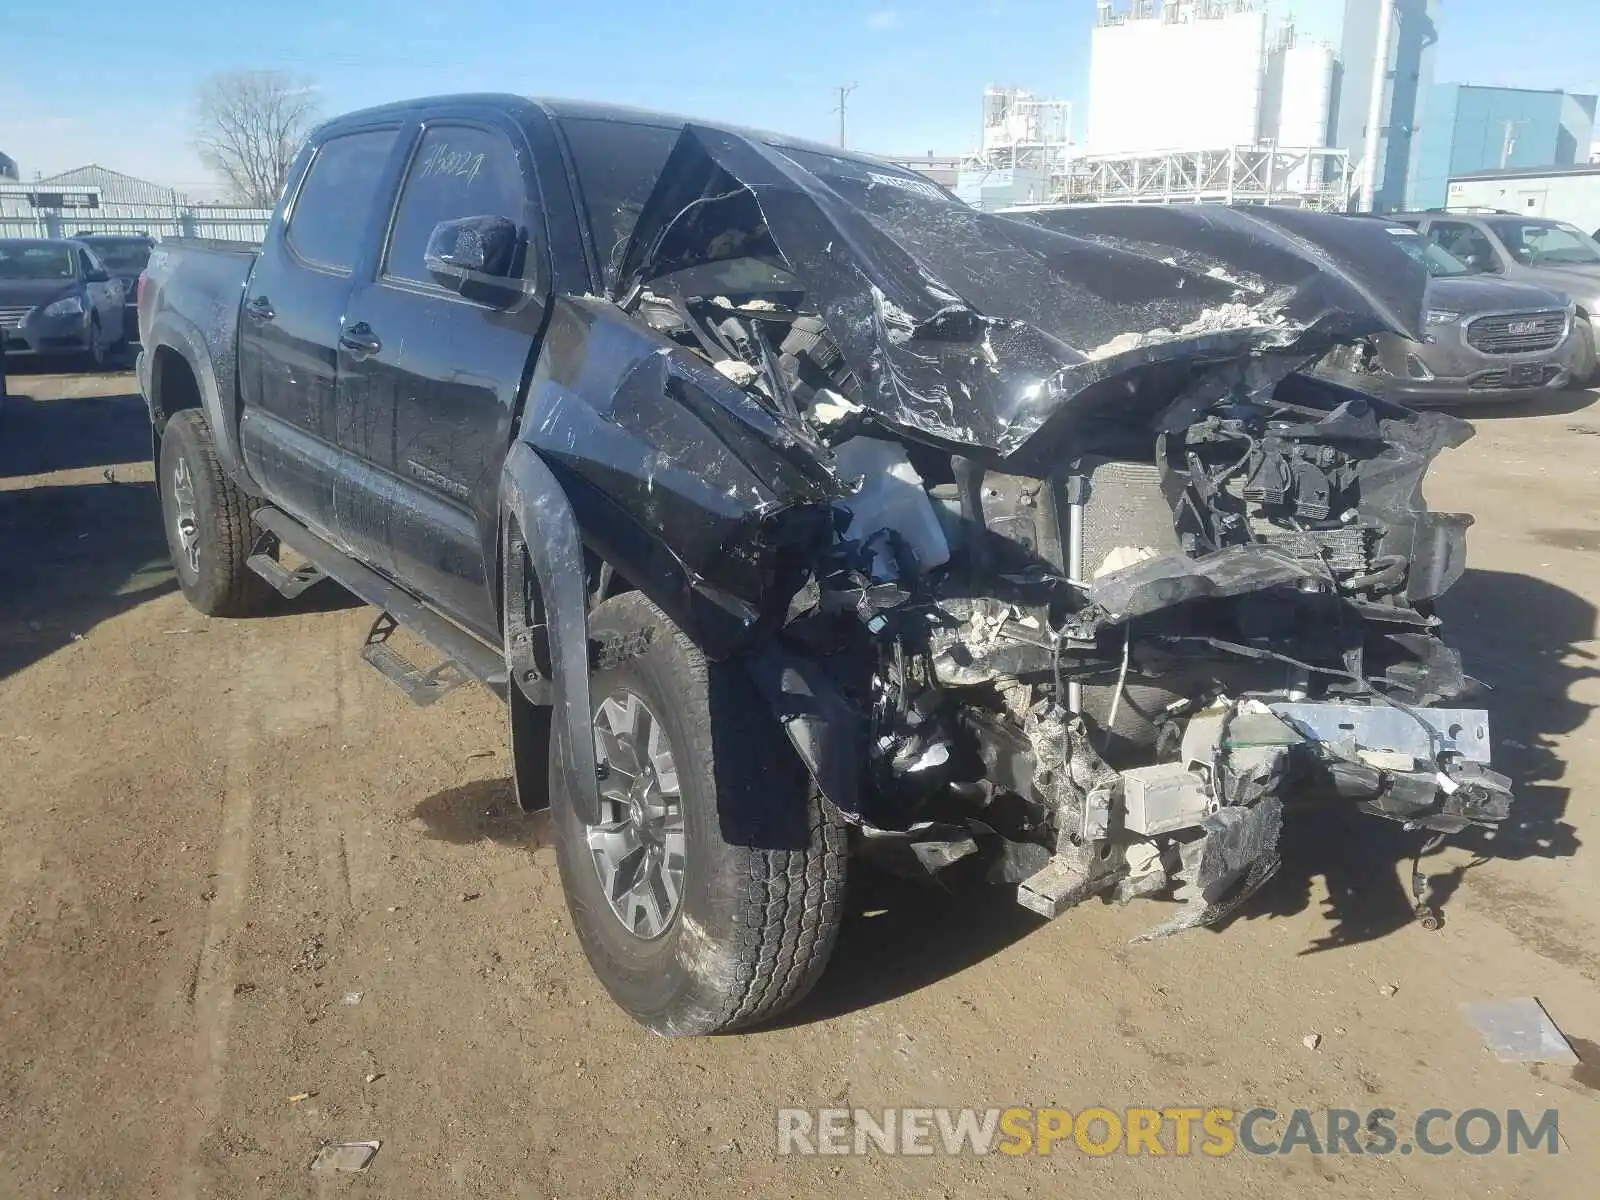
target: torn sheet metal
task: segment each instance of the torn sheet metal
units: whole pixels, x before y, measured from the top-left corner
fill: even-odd
[[[821,315],[861,384],[861,401],[890,427],[944,442],[1011,454],[1060,410],[1082,399],[1116,404],[1116,395],[1096,386],[1156,363],[1212,361],[1274,351],[1309,356],[1363,333],[1392,332],[1418,338],[1427,276],[1381,229],[1323,214],[1263,217],[1243,210],[1164,209],[1159,217],[1109,209],[1084,222],[1074,214],[1030,214],[1026,221],[977,212],[931,184],[845,153],[833,154],[690,124],[684,129],[635,227],[622,263],[617,293],[757,290],[804,295],[804,308]]]
[[[1182,911],[1138,936],[1135,941],[1150,941],[1199,926],[1212,925],[1229,915],[1272,878],[1280,864],[1278,842],[1282,825],[1283,803],[1273,795],[1250,808],[1232,807],[1218,810],[1200,823],[1204,836],[1181,847],[1182,866],[1173,898],[1184,902]]]
[[[772,411],[696,354],[605,301],[570,297],[556,300],[530,389],[521,435],[558,478],[590,548],[651,597],[705,648],[719,657],[767,632],[770,621],[780,617],[800,577],[806,552],[831,537],[833,517],[826,505],[847,491],[832,470],[830,453],[800,424]]]

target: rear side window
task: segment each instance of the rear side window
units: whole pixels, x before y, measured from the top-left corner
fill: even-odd
[[[526,228],[525,189],[516,156],[509,142],[498,134],[474,127],[437,125],[427,128],[411,161],[391,231],[382,273],[388,277],[425,282],[430,278],[424,266],[424,253],[431,233],[438,223],[467,217],[500,216]]]
[[[355,264],[396,134],[392,129],[351,134],[328,139],[317,151],[306,179],[300,187],[285,235],[293,254],[310,264],[348,273]]]
[[[680,133],[680,128],[576,118],[560,122],[567,136],[580,189],[606,284],[613,284],[639,216]]]

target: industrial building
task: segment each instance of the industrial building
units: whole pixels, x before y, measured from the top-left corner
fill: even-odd
[[[1591,234],[1600,229],[1600,164],[1581,164],[1562,167],[1541,167],[1487,171],[1462,175],[1449,180],[1446,201],[1448,207],[1458,209],[1482,208],[1501,210],[1523,216],[1537,216],[1568,222]]]
[[[1356,206],[1362,210],[1389,211],[1413,207],[1412,182],[1416,173],[1422,113],[1433,85],[1435,48],[1439,38],[1439,0],[1347,0],[1340,36],[1340,66],[1334,100],[1333,143],[1348,150],[1356,170]]]
[[[992,210],[1013,205],[1044,202],[1057,193],[1071,158],[1072,112],[1069,101],[1037,97],[1027,90],[1012,88],[988,88],[983,95],[981,148],[962,161],[954,189],[959,198],[981,209]]]
[[[228,240],[257,241],[263,236],[272,211],[232,206],[194,205],[175,190],[96,165],[91,165],[26,182],[0,172],[0,237],[60,237],[82,230],[100,233],[148,233],[154,236],[205,236]]]
[[[1266,39],[1266,13],[1258,8],[1229,0],[1137,0],[1128,10],[1118,11],[1110,0],[1100,0],[1096,24],[1092,32],[1087,149],[1091,155],[1254,145],[1260,131]]]
[[[1326,209],[1405,207],[1418,149],[1419,107],[1431,83],[1438,0],[1327,0],[1269,7],[1266,0],[1099,0],[1091,41],[1088,122],[1080,143],[1071,141],[1070,106],[1014,89],[992,89],[984,95],[984,142],[958,172],[956,194],[984,208],[1043,202],[1209,202],[1289,204]],[[1301,24],[1290,14],[1309,8]]]
[[[1584,164],[1594,137],[1597,97],[1558,91],[1446,84],[1433,87],[1424,113],[1416,172],[1410,199],[1412,207],[1431,208],[1453,203],[1451,184],[1482,172],[1576,166]]]

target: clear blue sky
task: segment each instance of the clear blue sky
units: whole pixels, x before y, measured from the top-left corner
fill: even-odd
[[[1084,101],[1094,0],[617,0],[605,4],[566,0],[109,0],[0,0],[0,146],[28,172],[53,172],[90,161],[199,193],[209,184],[192,151],[191,101],[197,81],[211,71],[281,67],[314,78],[327,114],[396,98],[460,90],[496,90],[613,100],[831,139],[836,129],[834,86],[856,82],[850,101],[851,145],[886,152],[960,152],[975,142],[981,88],[999,83]],[[1600,0],[1443,0],[1438,80],[1600,91]],[[1295,11],[1303,28],[1335,27],[1344,0],[1273,0],[1274,12]]]

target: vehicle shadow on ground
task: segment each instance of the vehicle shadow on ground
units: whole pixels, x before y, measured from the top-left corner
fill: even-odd
[[[69,470],[101,468],[103,478],[74,483],[48,481],[15,490],[0,490],[0,679],[88,635],[101,622],[175,587],[168,559],[155,485],[147,482],[119,480],[113,466],[149,459],[149,427],[142,400],[136,395],[38,401],[13,393],[0,417],[0,481]],[[10,385],[20,390],[27,382],[13,373]]]
[[[1595,637],[1596,610],[1586,599],[1548,582],[1512,573],[1472,570],[1440,601],[1440,612],[1471,673],[1495,689],[1480,701],[1490,711],[1496,769],[1510,777],[1516,795],[1511,818],[1496,830],[1471,828],[1453,836],[1449,843],[1473,851],[1472,861],[1442,872],[1425,857],[1432,902],[1448,921],[1448,901],[1471,868],[1489,859],[1565,858],[1576,854],[1581,844],[1572,825],[1564,820],[1570,788],[1562,784],[1566,766],[1557,751],[1556,736],[1578,730],[1592,707],[1571,697],[1574,684],[1600,674],[1593,655],[1577,645]],[[1317,811],[1290,815],[1281,842],[1283,865],[1275,879],[1241,908],[1235,919],[1283,916],[1303,911],[1311,903],[1313,880],[1322,877],[1328,895],[1324,905],[1331,928],[1303,952],[1311,953],[1376,939],[1414,920],[1407,865],[1425,837],[1384,819],[1349,812]]]
[[[995,955],[1039,929],[1044,920],[1017,904],[1015,885],[988,884],[976,879],[949,883],[911,879],[887,873],[871,863],[853,859],[845,894],[845,910],[836,950],[812,994],[768,1028],[803,1026],[882,1004],[939,982]]]
[[[1017,904],[1014,885],[990,885],[976,879],[951,884],[894,875],[860,858],[851,860],[840,939],[827,971],[809,998],[779,1020],[775,1028],[803,1025],[867,1008],[916,991],[993,956],[1040,927],[1043,921]],[[461,846],[489,842],[530,851],[553,843],[547,811],[525,813],[517,806],[509,778],[489,778],[443,790],[418,802],[410,812],[433,838]]]
[[[4,678],[86,636],[101,622],[174,589],[155,486],[149,482],[98,483],[45,486],[0,492],[0,678]]]
[[[0,478],[14,478],[63,471],[149,461],[151,446],[150,424],[143,399],[136,394],[39,400],[13,389],[0,415]],[[14,389],[25,388],[28,381],[12,377],[8,386]]]
[[[510,846],[531,849],[550,844],[548,809],[527,814],[518,807],[510,778],[491,778],[477,780],[439,792],[417,803],[412,810],[412,816],[424,823],[429,837],[459,845],[472,845],[487,841]]]

